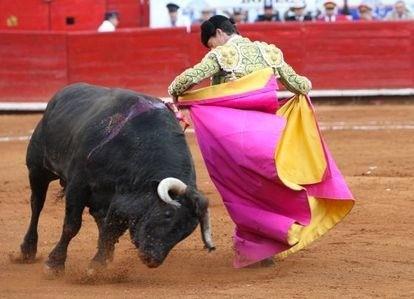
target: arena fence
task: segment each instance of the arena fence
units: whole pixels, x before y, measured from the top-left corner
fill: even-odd
[[[199,28],[195,27],[188,33],[184,28],[164,29],[124,29],[114,33],[99,33],[87,31],[71,32],[7,31],[0,31],[0,107],[23,107],[27,104],[28,109],[44,109],[44,105],[57,90],[68,84],[76,82],[85,82],[113,87],[123,87],[158,96],[167,96],[166,89],[175,76],[186,68],[198,62],[208,51],[199,43]],[[286,61],[294,67],[297,72],[310,78],[313,84],[312,96],[324,97],[394,95],[414,95],[414,22],[396,22],[348,23],[330,24],[320,23],[298,24],[248,24],[239,26],[241,33],[249,38],[273,43],[283,50]]]

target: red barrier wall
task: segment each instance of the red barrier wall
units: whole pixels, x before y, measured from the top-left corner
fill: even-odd
[[[59,88],[68,83],[83,81],[103,85],[124,87],[160,96],[165,96],[167,87],[174,77],[186,68],[198,62],[207,51],[200,43],[198,27],[191,34],[182,29],[145,29],[123,30],[113,33],[79,32],[56,34],[58,33],[10,32],[0,32],[0,101],[36,101],[40,99],[46,100]],[[314,89],[387,89],[414,88],[414,22],[400,22],[390,23],[375,23],[299,24],[252,24],[240,26],[241,33],[251,38],[274,43],[283,50],[286,60],[301,74],[308,76],[313,83]]]
[[[0,36],[0,101],[20,101],[24,102],[33,101],[45,101],[60,88],[68,83],[67,72],[66,34],[62,33],[36,33],[32,32],[18,33],[2,32]]]
[[[24,30],[49,30],[49,9],[48,5],[38,0],[27,0],[23,1],[9,0],[0,0],[0,30],[11,28],[19,29]]]
[[[324,29],[322,24],[313,24],[306,30],[304,49],[310,49],[305,53],[305,60],[303,72],[309,75],[317,87],[321,89],[328,89],[333,87],[333,82],[338,89],[363,88],[391,88],[414,87],[414,51],[413,45],[414,39],[414,23],[399,24],[395,23],[384,24],[380,23],[374,23],[364,26],[352,27],[353,23],[343,23],[329,31]]]
[[[103,21],[105,11],[117,11],[120,15],[120,19],[119,28],[127,28],[145,26],[149,26],[149,0],[23,0],[0,0],[0,30],[38,30],[67,31],[90,30],[96,30]]]
[[[131,28],[135,27],[148,26],[149,22],[148,16],[149,8],[149,0],[106,0],[106,11],[117,11],[120,16],[120,21],[119,28]]]
[[[187,53],[189,46],[186,41],[188,36],[184,29],[143,29],[141,30],[125,31],[116,33],[94,34],[89,33],[68,35],[68,74],[70,82],[84,81],[97,84],[111,86],[126,87],[145,92],[161,95],[165,95],[166,84],[173,79],[178,70],[190,65],[189,57]]]
[[[59,1],[50,1],[50,30],[58,31],[81,30],[88,30],[96,28],[97,29],[102,22],[105,11],[106,0],[59,0]],[[69,21],[73,20],[73,23]]]

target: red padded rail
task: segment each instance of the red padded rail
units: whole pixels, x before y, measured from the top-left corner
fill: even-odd
[[[208,51],[200,43],[199,30],[196,26],[191,33],[187,33],[184,28],[172,29],[126,29],[113,33],[79,32],[66,33],[0,32],[0,101],[35,101],[41,99],[46,101],[58,88],[70,83],[83,81],[102,85],[124,87],[160,96],[167,96],[166,89],[175,76],[185,69],[198,62]],[[250,38],[274,43],[283,50],[286,61],[294,67],[297,72],[310,78],[315,90],[328,89],[389,89],[414,88],[414,22],[349,23],[331,24],[316,23],[306,24],[251,24],[240,26],[241,33]]]
[[[97,30],[103,20],[105,11],[105,0],[59,0],[59,1],[50,1],[50,12],[51,30],[60,31],[88,30],[95,29]]]
[[[121,32],[96,34],[68,34],[68,74],[70,82],[77,82],[84,81],[96,84],[131,88],[138,91],[160,95],[166,95],[166,86],[180,70],[190,65],[188,50],[190,46],[187,42],[188,36],[184,29],[143,29],[139,30],[126,30]]]
[[[68,83],[67,75],[66,34],[52,33],[24,32],[1,32],[0,37],[1,41],[0,46],[0,101],[20,101],[24,102],[33,101],[45,101],[60,88]]]
[[[142,25],[142,15],[144,15],[142,4],[135,0],[106,0],[106,11],[116,11],[120,14],[120,19],[119,28],[125,28],[138,27]]]
[[[37,0],[27,0],[23,1],[9,0],[0,0],[0,30],[8,29],[33,30],[49,30],[49,22],[50,14],[49,5],[45,2]]]
[[[55,31],[96,30],[103,21],[105,11],[117,11],[120,15],[120,21],[119,28],[127,28],[143,26],[148,26],[149,22],[149,0],[23,0],[0,0],[0,30],[50,30]]]

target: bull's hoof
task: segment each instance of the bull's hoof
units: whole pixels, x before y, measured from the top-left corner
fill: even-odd
[[[46,279],[52,280],[63,276],[65,271],[64,266],[62,265],[56,266],[52,266],[47,263],[45,263],[43,269],[43,273]]]
[[[88,266],[86,273],[87,277],[92,278],[96,277],[98,274],[97,270],[93,268],[89,267]]]
[[[9,254],[9,258],[12,263],[27,264],[33,263],[37,261],[35,252],[34,254],[28,253],[18,252],[20,253],[14,252],[10,252]]]
[[[106,268],[106,265],[95,261],[91,261],[87,269],[86,273],[89,278],[93,278],[103,273]]]

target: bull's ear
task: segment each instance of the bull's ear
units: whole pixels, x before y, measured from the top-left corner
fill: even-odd
[[[215,250],[215,247],[212,240],[210,220],[208,207],[209,203],[206,197],[200,192],[190,187],[186,191],[186,196],[185,200],[192,202],[194,209],[195,213],[199,219],[202,239],[205,247],[210,251]]]
[[[195,188],[188,187],[185,194],[185,199],[183,200],[190,202],[193,206],[195,214],[199,217],[201,217],[206,213],[208,206],[208,201],[206,197],[200,192],[194,189]]]

